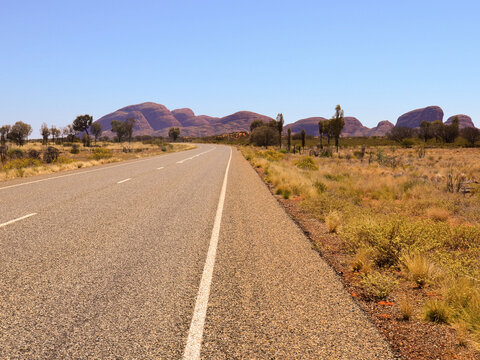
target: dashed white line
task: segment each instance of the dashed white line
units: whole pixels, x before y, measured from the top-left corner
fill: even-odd
[[[0,224],[0,228],[4,227],[8,225],[22,220],[28,218],[32,216],[37,215],[37,213],[32,213],[27,215],[26,215],[9,221],[4,223]]]
[[[137,164],[141,162],[155,160],[160,156],[154,156],[144,159],[142,159],[115,165],[108,166],[96,169],[70,173],[68,174],[41,179],[28,182],[15,184],[7,186],[0,187],[0,191],[21,186],[43,182],[52,180],[57,179],[90,173],[98,171],[106,170],[118,167],[131,165],[132,164]],[[175,155],[177,153],[172,153],[174,154],[162,155],[163,156]]]
[[[220,228],[226,191],[228,175],[232,154],[231,148],[230,151],[230,156],[228,161],[222,186],[210,242],[206,260],[203,271],[199,289],[197,296],[193,315],[190,327],[186,346],[183,357],[184,360],[195,360],[200,359],[200,355],[205,321],[207,310],[210,290],[212,279]]]
[[[200,156],[209,152],[213,150],[213,149],[214,148],[210,149],[209,150],[193,156],[176,162],[178,164],[182,164],[186,161],[191,160],[196,157]]]
[[[127,178],[127,179],[122,180],[116,183],[119,184],[120,184],[128,181],[132,179],[131,178]]]

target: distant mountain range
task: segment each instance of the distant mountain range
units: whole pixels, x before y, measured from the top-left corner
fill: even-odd
[[[135,118],[134,135],[144,135],[167,136],[170,128],[175,127],[180,128],[182,136],[198,137],[224,134],[228,133],[249,131],[251,122],[257,118],[267,122],[273,118],[255,112],[241,111],[221,118],[204,115],[197,115],[189,108],[176,109],[171,111],[163,105],[151,102],[146,102],[140,104],[127,106],[104,116],[96,121],[101,124],[104,131],[103,135],[113,137],[114,135],[111,131],[111,122],[115,120],[124,121],[128,118]],[[387,120],[379,122],[377,126],[373,128],[365,127],[356,117],[345,117],[345,126],[342,133],[343,137],[377,136],[384,136],[394,125]],[[430,121],[443,120],[443,110],[437,106],[432,106],[421,109],[413,110],[399,117],[396,125],[411,127],[418,127],[423,120]],[[327,119],[322,117],[312,117],[301,119],[293,123],[285,125],[285,131],[290,127],[293,133],[299,133],[303,129],[310,135],[318,136],[318,121]],[[466,115],[456,115],[449,118],[446,123],[453,121],[454,117],[458,116],[461,127],[474,126],[472,119]]]

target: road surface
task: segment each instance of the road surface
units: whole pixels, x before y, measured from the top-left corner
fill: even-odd
[[[70,172],[0,183],[0,359],[344,359],[393,359],[390,348],[342,286],[339,279],[314,250],[303,234],[285,213],[253,170],[238,151],[227,147],[206,144],[189,151]]]

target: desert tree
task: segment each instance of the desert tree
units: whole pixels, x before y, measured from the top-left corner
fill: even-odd
[[[68,124],[63,130],[64,135],[65,135],[68,142],[74,142],[75,138],[76,132],[73,127],[73,124]]]
[[[124,138],[127,134],[126,135],[125,127],[123,122],[118,120],[113,120],[111,123],[111,131],[115,133],[118,140],[118,142],[122,142]]]
[[[60,131],[56,126],[52,125],[50,129],[50,133],[52,137],[52,141],[55,145],[55,141],[60,135]]]
[[[131,118],[127,118],[123,124],[123,125],[125,129],[125,134],[129,142],[131,142],[133,138],[133,132],[135,121],[135,119],[130,117]]]
[[[418,132],[418,136],[426,142],[434,137],[432,125],[432,123],[427,121],[422,121]]]
[[[28,124],[25,123],[21,121],[18,121],[12,126],[8,135],[10,140],[20,146],[23,146],[25,142],[28,137],[32,132],[32,127]]]
[[[260,119],[256,119],[252,121],[250,125],[250,132],[252,132],[255,128],[267,125]]]
[[[93,120],[93,117],[87,114],[83,115],[81,115],[76,117],[76,118],[73,122],[73,129],[77,132],[85,132],[88,136],[89,134],[88,130],[92,124]]]
[[[304,129],[302,129],[301,134],[301,139],[302,149],[306,148],[305,147],[306,139],[306,133]]]
[[[431,125],[430,124],[431,132],[436,141],[437,142],[443,140],[444,136],[445,125],[444,125],[442,121],[439,120],[432,122]]]
[[[457,116],[453,119],[453,120],[451,124],[447,125],[444,124],[443,137],[444,142],[449,143],[453,143],[458,136],[459,134],[459,120]]]
[[[329,131],[334,139],[335,141],[335,145],[337,149],[337,153],[339,150],[339,139],[345,124],[344,117],[344,112],[338,104],[335,109],[335,113],[333,117],[330,119],[329,124]]]
[[[264,146],[266,147],[278,144],[278,136],[277,129],[264,123],[264,126],[257,127],[251,132],[250,137],[250,142],[256,146]]]
[[[173,139],[174,143],[176,141],[180,134],[180,129],[178,128],[173,127],[171,128],[170,128],[168,133],[169,137]]]
[[[292,135],[291,134],[291,130],[290,126],[287,130],[287,149],[289,153],[290,151],[291,143],[291,139]]]
[[[5,144],[8,137],[9,133],[11,129],[11,126],[9,125],[4,125],[0,127],[0,142],[3,146]]]
[[[42,144],[44,145],[48,144],[48,138],[50,135],[50,131],[47,124],[45,122],[41,124],[40,131],[42,138]]]
[[[276,121],[277,128],[279,135],[279,140],[280,150],[282,146],[282,135],[284,123],[283,113],[279,113],[277,116]]]
[[[408,138],[412,138],[414,135],[414,130],[411,128],[403,126],[395,126],[386,134],[387,138],[396,142],[400,143],[404,140]]]
[[[102,132],[102,126],[100,123],[96,122],[97,123],[93,123],[90,128],[95,140],[95,145],[96,145],[98,138],[101,136]]]
[[[480,141],[480,130],[474,127],[466,127],[460,130],[460,134],[464,139],[468,141],[471,146],[475,146],[475,144],[479,139]]]
[[[323,149],[323,136],[326,132],[327,122],[326,120],[322,120],[318,122],[319,132],[320,148]]]

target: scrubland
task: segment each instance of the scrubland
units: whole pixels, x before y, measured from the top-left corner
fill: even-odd
[[[450,324],[468,335],[468,341],[475,345],[480,344],[480,186],[476,183],[480,178],[480,149],[471,148],[437,149],[386,147],[341,149],[338,154],[325,151],[317,157],[307,155],[308,151],[296,155],[275,149],[264,150],[245,146],[240,149],[254,167],[259,168],[276,195],[296,200],[303,210],[325,223],[328,231],[340,240],[342,253],[346,254],[353,280],[362,290],[362,297],[376,301],[388,299],[395,293],[395,303],[404,321],[413,317],[427,321]],[[402,296],[403,289],[412,289],[425,295],[421,304],[409,302],[407,290]]]
[[[8,144],[8,149],[5,155],[4,162],[0,164],[0,181],[10,180],[21,177],[28,177],[43,174],[47,174],[56,172],[90,167],[102,164],[110,163],[180,151],[191,149],[196,146],[188,144],[167,143],[159,140],[148,143],[136,142],[124,143],[98,142],[97,146],[86,147],[79,143],[66,143],[54,145],[44,145],[40,142],[30,142],[21,147]],[[45,157],[49,151],[55,154],[50,160]]]

